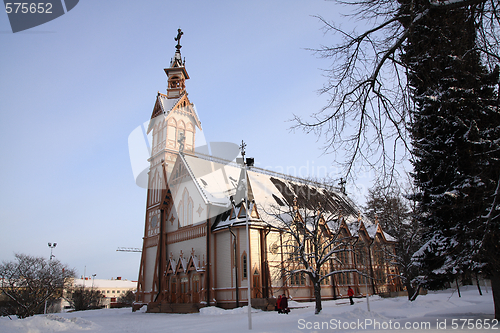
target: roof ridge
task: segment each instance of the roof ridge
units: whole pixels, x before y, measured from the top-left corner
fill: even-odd
[[[325,187],[325,184],[315,181],[302,178],[281,173],[274,171],[253,166],[248,170],[258,173],[270,176],[274,176],[280,178],[291,181],[298,181],[305,184],[310,184],[322,187]],[[241,167],[239,164],[233,161],[227,160],[223,158],[198,152],[195,151],[194,156],[199,158],[213,162],[217,162],[222,163],[236,167]],[[335,189],[340,191],[340,187],[331,186]]]
[[[205,204],[207,204],[211,201],[209,201],[207,196],[203,189],[198,182],[198,181],[195,176],[193,170],[192,172],[191,168],[187,162],[184,157],[184,154],[180,153],[179,154],[179,155],[191,178],[195,184],[202,196],[205,202]]]

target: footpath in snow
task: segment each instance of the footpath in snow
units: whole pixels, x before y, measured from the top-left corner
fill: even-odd
[[[314,303],[298,303],[290,300],[291,313],[286,315],[252,309],[252,332],[313,332],[317,331],[344,332],[365,332],[376,331],[380,332],[401,331],[428,332],[487,331],[500,332],[500,324],[494,320],[494,311],[491,290],[487,294],[483,289],[483,296],[479,295],[476,287],[470,286],[461,288],[461,299],[456,291],[450,290],[431,292],[427,295],[418,297],[415,302],[408,302],[406,297],[383,299],[377,296],[370,298],[370,311],[367,311],[366,299],[356,299],[355,305],[350,306],[347,300],[327,301],[323,302],[323,311],[318,315],[314,315]],[[199,314],[151,314],[140,311],[132,313],[130,308],[93,310],[68,313],[41,315],[23,319],[0,317],[0,333],[94,332],[112,333],[175,332],[235,332],[248,331],[248,313],[246,307],[229,310],[210,307],[202,309]]]

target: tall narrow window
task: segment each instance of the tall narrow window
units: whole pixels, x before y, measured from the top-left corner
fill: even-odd
[[[242,265],[243,277],[245,280],[248,276],[247,267],[247,258],[246,254],[243,254],[242,259]]]
[[[183,202],[180,202],[178,206],[177,213],[178,211],[178,216],[179,226],[183,226],[184,220],[184,207]]]
[[[187,208],[187,222],[189,225],[193,224],[193,202],[191,198],[189,198]]]
[[[191,208],[189,204],[190,200],[188,191],[185,189],[182,196],[182,203],[183,205],[182,210],[183,208],[182,215],[181,226],[185,226],[189,224],[190,224],[190,209],[192,215],[192,205],[191,203]]]

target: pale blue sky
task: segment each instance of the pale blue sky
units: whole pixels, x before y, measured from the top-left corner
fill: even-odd
[[[318,111],[325,105],[326,97],[317,94],[325,81],[322,70],[330,66],[329,60],[318,59],[307,49],[336,43],[332,36],[322,34],[322,23],[311,15],[320,15],[332,20],[346,20],[338,14],[343,8],[323,0],[293,1],[122,1],[81,0],[74,9],[57,19],[24,32],[12,33],[5,12],[0,12],[0,148],[1,155],[0,192],[0,260],[11,260],[14,252],[50,256],[47,242],[58,242],[54,252],[57,258],[75,268],[81,276],[86,265],[87,275],[96,274],[98,278],[122,277],[137,280],[140,254],[116,252],[116,247],[142,247],[146,192],[135,185],[128,153],[127,136],[150,117],[157,92],[166,92],[166,77],[163,71],[174,54],[174,38],[179,27],[183,29],[182,52],[190,78],[186,83],[190,99],[196,105],[207,141],[247,142],[247,156],[255,158],[257,166],[291,173],[297,176],[317,176],[319,168],[335,174],[333,155],[321,156],[320,143],[315,136],[289,132],[292,113],[305,115]],[[366,182],[370,177],[361,173],[360,182]]]

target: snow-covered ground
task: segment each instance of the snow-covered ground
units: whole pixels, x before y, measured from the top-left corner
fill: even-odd
[[[493,303],[491,289],[487,294],[483,289],[483,296],[479,295],[476,287],[461,287],[462,298],[459,298],[457,292],[452,290],[432,292],[425,296],[419,296],[416,301],[409,303],[405,297],[383,299],[376,296],[370,298],[370,312],[367,311],[366,299],[356,299],[355,305],[350,306],[348,300],[324,301],[321,315],[314,315],[314,304],[290,301],[290,306],[294,307],[289,315],[252,310],[252,332],[309,332],[314,331],[353,332],[358,331],[367,332],[377,329],[384,331],[402,331],[409,327],[411,331],[434,332],[478,331],[479,326],[484,327],[489,326],[488,330],[500,331],[500,323],[495,324]],[[248,330],[248,316],[246,307],[232,310],[224,310],[215,307],[205,308],[198,314],[151,314],[140,311],[132,313],[130,308],[94,310],[59,314],[39,315],[22,320],[0,317],[0,333],[90,332],[120,333],[165,332],[239,332]]]

